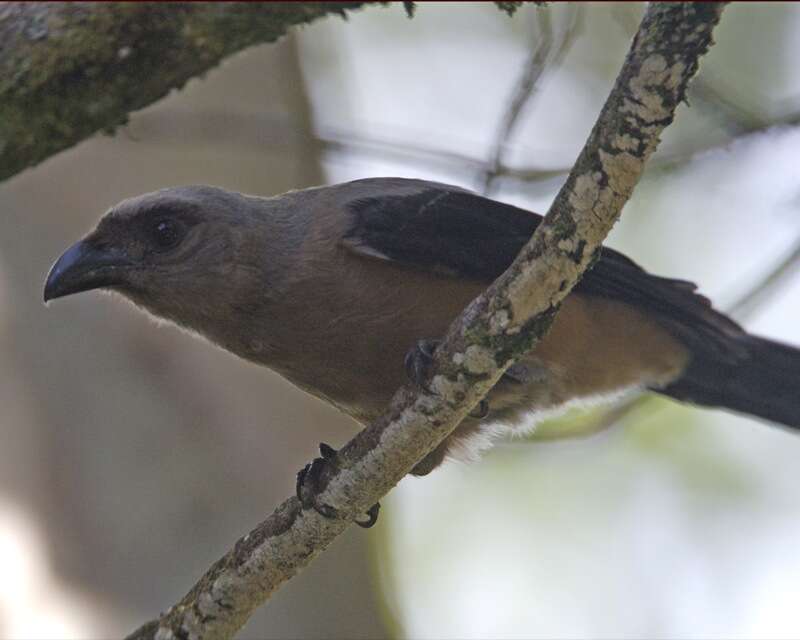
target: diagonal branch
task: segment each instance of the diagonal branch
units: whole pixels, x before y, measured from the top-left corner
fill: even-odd
[[[711,33],[723,10],[724,4],[684,3],[651,3],[613,89],[575,165],[541,225],[509,269],[457,317],[437,351],[429,392],[408,388],[399,390],[385,416],[368,426],[339,451],[337,464],[326,467],[319,501],[332,506],[342,519],[326,519],[313,510],[303,510],[296,498],[290,498],[217,562],[176,606],[132,634],[131,638],[230,638],[255,609],[345,530],[350,521],[384,496],[428,453],[446,438],[495,383],[510,364],[532,347],[547,332],[560,304],[590,264],[632,192],[665,127],[670,123],[702,56],[711,44]]]
[[[727,309],[727,313],[738,319],[745,318],[753,313],[755,309],[775,294],[780,287],[784,284],[787,277],[795,271],[800,263],[800,242],[798,242],[757,284],[743,294]]]
[[[481,192],[487,195],[491,192],[492,185],[497,176],[505,155],[507,144],[524,108],[534,93],[538,81],[545,70],[553,43],[553,33],[549,11],[536,13],[538,41],[526,61],[513,89],[510,99],[503,114],[493,141],[481,180],[482,184]],[[573,14],[575,9],[571,7]]]
[[[289,27],[330,14],[347,15],[346,11],[368,4],[363,2],[279,2],[275,3],[151,2],[123,3],[57,2],[49,3],[9,2],[0,7],[0,181],[5,179],[102,130],[107,132],[126,122],[130,112],[142,108],[212,68],[229,55],[252,45],[277,40]]]
[[[346,19],[349,11],[367,6],[391,4],[387,2],[329,2],[5,2],[0,5],[0,182],[100,131],[109,132],[127,122],[129,114],[152,103],[218,65],[226,57],[248,47],[277,40],[293,25],[310,23],[323,16],[338,15]],[[512,15],[521,2],[497,2],[498,8]]]

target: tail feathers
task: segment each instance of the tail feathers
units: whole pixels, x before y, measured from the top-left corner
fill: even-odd
[[[659,393],[684,401],[712,407],[726,408],[763,418],[796,429],[800,429],[800,349],[747,334],[741,334],[735,337],[730,337],[732,349],[742,353],[736,362],[721,362],[712,351],[699,353],[693,349],[695,355],[681,378],[662,389],[653,389]]]

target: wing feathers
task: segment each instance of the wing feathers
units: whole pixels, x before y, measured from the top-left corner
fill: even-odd
[[[349,203],[353,223],[342,242],[351,250],[360,254],[392,261],[405,266],[489,282],[499,276],[510,264],[541,222],[542,217],[531,212],[460,190],[450,192],[445,186],[432,184],[413,195],[390,195],[356,199]],[[743,355],[731,350],[730,337],[744,333],[739,325],[713,309],[709,300],[696,292],[696,286],[690,282],[651,275],[623,254],[603,247],[600,257],[575,288],[575,292],[618,300],[649,313],[663,326],[691,349],[710,350],[723,360],[734,361]]]

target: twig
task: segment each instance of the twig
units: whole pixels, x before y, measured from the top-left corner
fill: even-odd
[[[425,162],[432,166],[441,166],[461,169],[466,175],[486,171],[485,161],[476,157],[424,146],[423,144],[402,142],[394,139],[362,136],[355,132],[349,132],[325,127],[319,131],[317,137],[325,152],[333,154],[343,152],[352,153],[375,154],[384,157],[395,157],[402,160],[413,159],[415,166]],[[547,168],[531,167],[516,168],[501,164],[495,174],[495,180],[500,179],[528,184],[557,179],[569,173],[569,169],[562,167]],[[698,155],[728,148],[734,140],[732,139],[720,144],[716,143],[700,146],[685,152],[657,155],[648,164],[648,171],[668,171],[685,164]],[[794,126],[800,123],[800,112],[792,111],[768,123],[761,129],[753,129],[736,138],[781,126]]]
[[[188,109],[173,108],[153,114],[146,112],[138,115],[129,128],[134,139],[150,145],[177,145],[184,141],[194,145],[199,141],[212,142],[218,145],[233,144],[239,149],[249,147],[261,148],[267,143],[272,149],[298,143],[313,143],[319,145],[321,152],[333,158],[337,154],[366,154],[409,162],[417,167],[425,166],[450,170],[457,169],[466,176],[487,171],[484,159],[417,143],[411,143],[397,139],[363,135],[357,132],[323,126],[309,141],[307,133],[296,128],[289,120],[261,114],[257,115],[209,111],[198,113]],[[566,176],[570,169],[563,167],[546,168],[532,167],[516,168],[501,164],[496,173],[496,178],[530,184],[557,180]],[[648,163],[648,172],[670,170],[683,165],[699,154],[724,149],[730,145],[731,140],[721,144],[713,144],[693,149],[683,153],[659,154]],[[793,111],[765,125],[764,129],[784,125],[792,126],[800,123],[800,113]],[[253,136],[254,129],[262,133],[258,136]],[[759,129],[747,133],[759,133]]]
[[[425,391],[413,387],[399,390],[388,413],[358,434],[339,451],[336,464],[325,468],[319,501],[334,508],[342,519],[324,518],[313,510],[302,510],[296,498],[290,498],[216,563],[175,608],[131,634],[130,638],[229,638],[243,625],[253,610],[318,554],[357,517],[386,494],[414,465],[446,438],[497,381],[514,359],[527,352],[547,331],[561,303],[587,267],[630,196],[665,127],[670,122],[700,59],[711,44],[711,33],[723,10],[724,4],[682,3],[651,3],[609,97],[576,164],[537,231],[508,270],[458,316],[435,353],[433,372]]]
[[[532,39],[536,42],[514,86],[505,111],[501,119],[492,144],[482,177],[482,193],[488,194],[502,162],[508,140],[525,105],[533,94],[535,86],[545,69],[545,64],[549,56],[553,42],[553,35],[550,17],[550,11],[537,11],[533,14],[538,27]]]
[[[766,128],[769,124],[769,120],[743,106],[739,101],[732,98],[734,92],[730,87],[724,86],[720,78],[712,78],[707,75],[696,78],[689,93],[689,102],[694,103],[721,122],[729,135],[735,137]]]
[[[518,123],[520,117],[534,95],[537,85],[545,70],[558,67],[574,41],[576,28],[582,7],[572,4],[566,6],[567,22],[561,32],[558,43],[552,56],[553,34],[549,12],[536,12],[538,26],[539,40],[526,62],[513,89],[505,111],[501,119],[480,179],[482,192],[486,195],[491,194],[493,184],[505,168],[504,163],[508,143]]]
[[[758,307],[762,305],[779,290],[785,282],[786,278],[800,263],[800,243],[797,243],[794,248],[767,273],[758,283],[742,295],[732,304],[728,307],[727,312],[737,319],[745,319],[753,314]]]

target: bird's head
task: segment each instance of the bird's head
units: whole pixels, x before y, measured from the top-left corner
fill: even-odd
[[[89,234],[66,250],[51,268],[44,287],[44,301],[90,290],[101,289],[118,292],[157,316],[206,334],[206,326],[220,321],[219,314],[232,312],[231,305],[236,305],[242,289],[249,289],[248,282],[257,280],[256,273],[260,268],[258,251],[251,250],[253,229],[258,226],[251,198],[212,187],[193,186],[166,189],[126,200],[109,210]]]

